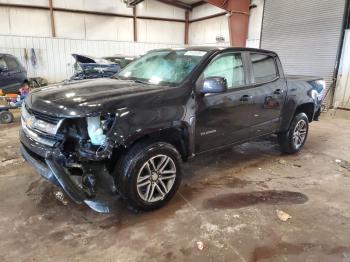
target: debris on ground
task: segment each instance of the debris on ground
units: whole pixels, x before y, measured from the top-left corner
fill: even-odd
[[[204,243],[201,241],[197,241],[196,243],[199,250],[202,251],[204,248]]]
[[[338,165],[339,163],[339,166],[350,171],[350,162],[338,159],[336,159],[335,161]]]
[[[19,157],[12,156],[14,157],[10,156],[12,157],[3,158],[1,161],[1,162],[5,162],[17,159]]]
[[[230,226],[226,228],[226,231],[229,233],[236,233],[240,231],[242,229],[248,226],[245,224],[239,224],[235,226]]]
[[[281,220],[281,221],[286,222],[287,220],[292,218],[292,216],[285,212],[281,210],[276,210],[277,217]]]
[[[64,195],[62,191],[58,190],[60,191],[55,191],[54,194],[55,198],[60,201],[63,205],[67,205],[68,203],[68,201],[66,200]]]
[[[16,158],[10,158],[8,159],[2,159],[2,161],[0,161],[0,167],[5,167],[12,164],[16,164],[16,162],[20,159]]]
[[[209,233],[214,234],[220,231],[220,230],[219,226],[214,224],[209,223],[206,223],[202,224],[200,228],[203,230],[204,230]]]
[[[343,168],[348,170],[349,172],[350,170],[350,163],[348,162],[344,162],[346,163],[342,162],[342,164],[340,166]]]
[[[285,160],[281,159],[277,162],[279,162],[279,164],[285,165],[287,162]]]

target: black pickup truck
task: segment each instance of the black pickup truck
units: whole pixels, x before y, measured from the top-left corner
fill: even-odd
[[[319,118],[320,108],[325,82],[317,77],[286,77],[276,53],[259,49],[237,48],[190,47],[188,48],[165,49],[152,51],[134,61],[116,76],[106,79],[85,80],[36,89],[28,96],[22,109],[22,128],[20,132],[21,150],[23,157],[45,178],[61,188],[77,203],[84,203],[99,212],[108,212],[112,205],[107,196],[118,195],[135,209],[150,210],[162,206],[172,198],[179,186],[181,179],[181,162],[202,153],[224,147],[242,143],[255,138],[277,133],[282,152],[291,154],[297,152],[304,146],[309,130],[309,123]]]

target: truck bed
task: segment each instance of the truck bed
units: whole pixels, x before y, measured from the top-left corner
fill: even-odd
[[[311,76],[295,75],[285,75],[285,77],[287,80],[288,81],[309,81],[322,80],[322,77],[316,76]]]

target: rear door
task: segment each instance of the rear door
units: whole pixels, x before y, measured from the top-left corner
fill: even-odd
[[[254,110],[252,114],[252,131],[257,136],[273,132],[277,130],[280,118],[281,111],[286,97],[287,87],[283,72],[279,70],[278,58],[273,54],[267,53],[249,52],[248,58],[251,75],[251,84],[254,90],[253,96]]]

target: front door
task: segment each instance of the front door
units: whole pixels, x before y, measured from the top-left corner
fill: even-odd
[[[246,88],[249,80],[246,71],[246,60],[241,52],[219,54],[205,69],[197,82],[197,85],[202,85],[205,78],[212,77],[222,77],[226,79],[228,88],[226,92],[217,94],[212,94],[198,95],[196,99],[197,106],[196,123],[195,148],[196,153],[201,152],[242,140],[250,136],[248,132],[251,125],[251,114],[253,113],[254,107],[251,94]]]

